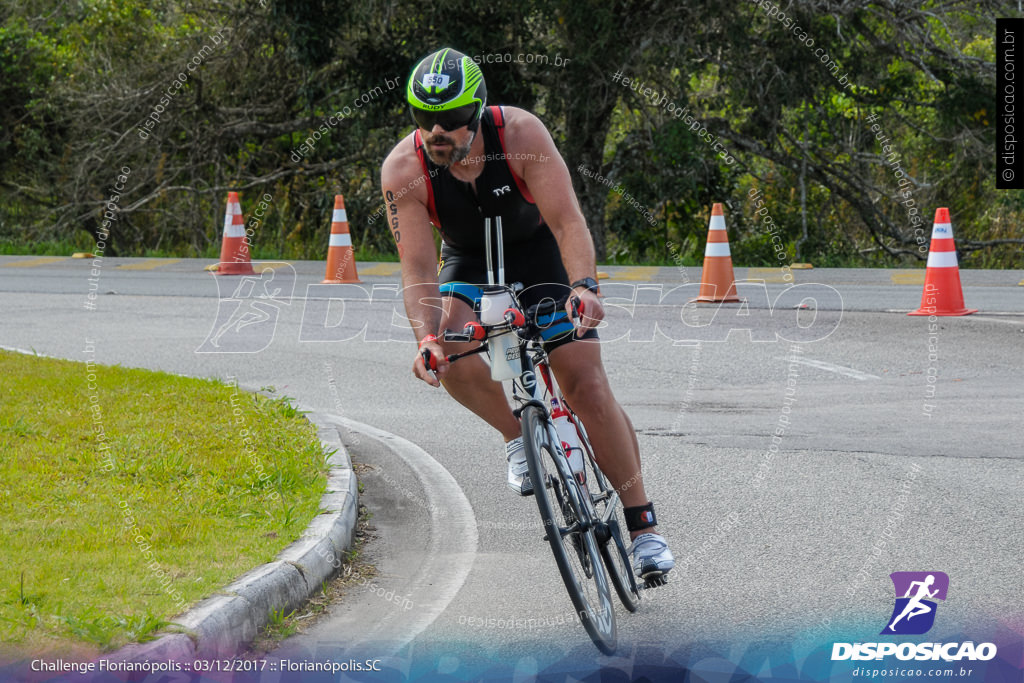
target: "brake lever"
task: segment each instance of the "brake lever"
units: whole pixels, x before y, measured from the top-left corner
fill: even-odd
[[[584,312],[585,308],[584,302],[578,296],[574,295],[570,299],[572,306],[572,316],[574,320],[580,318]]]

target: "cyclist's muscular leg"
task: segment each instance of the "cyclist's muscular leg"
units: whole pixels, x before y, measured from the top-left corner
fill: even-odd
[[[521,425],[513,415],[501,384],[491,379],[489,367],[479,355],[464,358],[450,365],[442,384],[450,395],[501,433],[506,441],[521,436]],[[445,300],[441,325],[442,329],[462,330],[466,323],[477,319],[471,307],[462,300],[449,295]],[[468,350],[476,346],[477,342],[467,344],[443,343],[444,351],[449,354]]]
[[[624,410],[614,398],[601,361],[600,344],[595,340],[577,340],[559,347],[550,352],[550,362],[560,387],[573,410],[580,416],[586,428],[601,470],[620,494],[623,507],[644,506],[648,501],[643,483],[638,444],[632,424]],[[641,532],[632,532],[633,538]]]

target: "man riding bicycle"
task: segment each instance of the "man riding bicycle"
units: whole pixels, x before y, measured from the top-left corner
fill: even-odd
[[[425,57],[412,72],[407,87],[407,98],[417,129],[398,142],[382,166],[382,188],[401,263],[406,311],[421,347],[438,360],[433,376],[417,352],[413,374],[433,386],[439,386],[503,435],[508,469],[508,486],[521,495],[532,495],[519,419],[514,416],[500,383],[492,381],[488,367],[480,356],[467,356],[456,365],[446,362],[445,355],[467,349],[468,344],[441,343],[437,336],[445,329],[460,329],[477,318],[474,310],[487,280],[484,219],[500,216],[503,222],[506,281],[524,283],[519,302],[528,307],[546,298],[563,299],[571,291],[582,302],[582,313],[574,327],[567,312],[559,312],[543,334],[550,365],[569,405],[587,427],[599,466],[619,493],[632,542],[630,550],[637,575],[645,579],[659,576],[674,568],[674,559],[663,537],[657,533],[653,507],[644,490],[637,438],[629,418],[613,396],[602,363],[596,327],[604,317],[597,280],[593,242],[573,190],[569,172],[544,124],[533,114],[515,107],[486,107],[486,86],[479,66],[461,53],[447,47]],[[430,224],[438,230],[443,240],[439,266]]]

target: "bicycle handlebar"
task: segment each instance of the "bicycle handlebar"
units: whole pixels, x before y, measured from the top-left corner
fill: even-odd
[[[571,300],[573,305],[572,312],[572,319],[578,319],[584,311],[584,304],[577,296],[573,295],[559,300],[549,299],[528,308],[524,311],[514,307],[507,308],[504,313],[502,322],[488,325],[475,321],[469,322],[460,333],[445,329],[442,335],[444,341],[457,342],[484,341],[488,335],[496,331],[516,330],[538,325],[537,320],[540,316],[553,314],[561,309],[565,302]]]
[[[506,309],[502,323],[485,325],[477,321],[471,321],[459,332],[444,330],[441,336],[445,342],[464,343],[475,341],[484,342],[488,336],[496,331],[503,332],[533,327],[539,327],[536,321],[541,315],[552,315],[561,309],[567,300],[572,302],[572,320],[580,319],[586,307],[577,295],[571,295],[560,299],[548,299],[530,307],[524,311],[514,307]],[[429,349],[424,348],[420,352],[426,368],[433,371],[437,371],[437,359],[431,354]],[[466,356],[486,351],[486,344],[482,344],[470,351],[448,355],[445,360],[452,362]]]

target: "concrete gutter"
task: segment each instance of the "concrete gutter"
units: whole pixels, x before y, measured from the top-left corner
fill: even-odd
[[[341,441],[339,429],[314,412],[305,415],[318,429],[318,436],[326,453],[330,453],[327,487],[320,504],[321,512],[315,517],[299,539],[284,549],[274,561],[251,570],[226,587],[171,620],[168,632],[147,643],[129,645],[101,658],[116,662],[191,661],[195,659],[216,659],[235,655],[253,640],[274,611],[292,612],[320,591],[323,583],[332,578],[341,566],[347,550],[351,547],[358,516],[358,485],[348,454]]]

